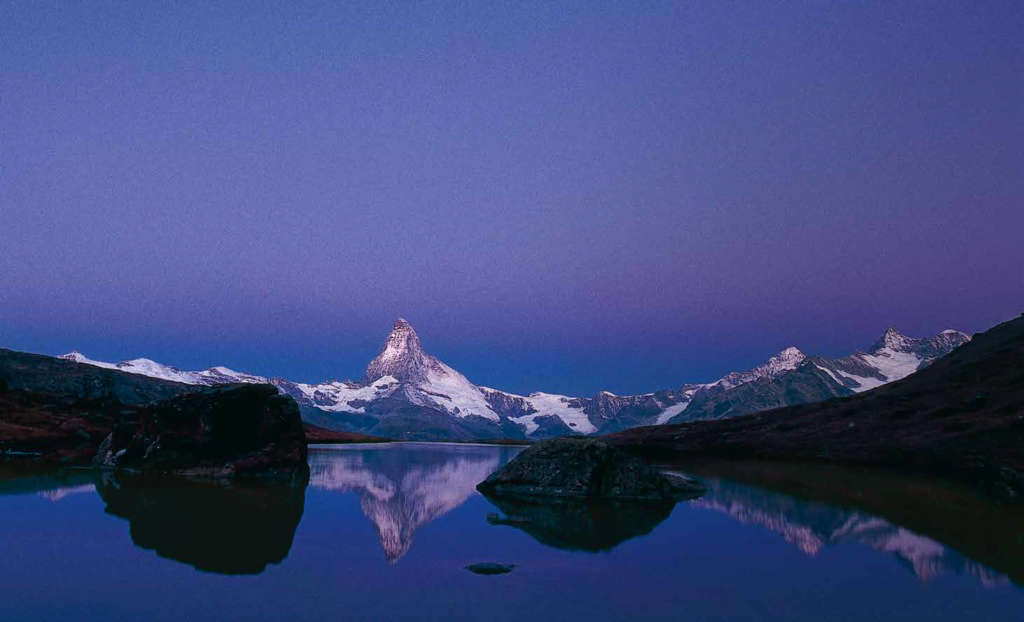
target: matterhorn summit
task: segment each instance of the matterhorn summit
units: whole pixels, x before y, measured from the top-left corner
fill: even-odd
[[[401,382],[421,382],[426,380],[428,370],[435,360],[423,351],[418,335],[409,322],[403,318],[398,318],[387,338],[383,349],[368,365],[365,372],[365,382],[370,383],[386,376],[390,376]]]

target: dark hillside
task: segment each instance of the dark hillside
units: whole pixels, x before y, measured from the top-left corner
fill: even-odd
[[[925,369],[901,380],[855,396],[768,411],[724,420],[637,428],[610,435],[609,440],[656,459],[680,460],[703,457],[822,461],[884,466],[947,475],[994,487],[998,492],[1015,496],[1024,495],[1024,315],[976,335],[974,339]]]

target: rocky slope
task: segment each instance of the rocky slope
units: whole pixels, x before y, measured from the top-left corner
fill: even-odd
[[[712,457],[823,461],[898,467],[948,475],[989,486],[994,492],[1011,496],[1024,496],[1024,379],[1024,316],[994,327],[920,371],[895,382],[858,395],[717,421],[704,421],[668,426],[635,428],[608,437],[610,441],[659,459],[694,460]],[[906,352],[906,347],[887,339],[877,351]]]
[[[29,392],[24,390],[7,391],[0,387],[0,459],[57,463],[89,463],[100,444],[113,428],[116,420],[122,411],[134,412],[135,408],[124,405],[112,399],[92,400]]]
[[[201,371],[184,371],[141,358],[116,364],[94,361],[75,351],[63,357],[70,361],[195,385],[215,385],[229,382],[270,383],[299,402],[304,420],[322,428],[405,440],[471,440],[509,438],[539,439],[576,434],[606,434],[638,426],[730,417],[767,409],[850,395],[905,377],[969,340],[965,334],[950,330],[928,339],[912,339],[890,328],[868,352],[858,352],[843,358],[808,357],[796,347],[787,348],[752,370],[728,374],[715,382],[685,384],[679,388],[638,395],[620,396],[604,391],[592,397],[575,397],[541,392],[519,395],[473,384],[468,378],[423,350],[418,334],[406,320],[397,320],[378,356],[368,365],[361,380],[302,383],[238,372],[220,366]]]

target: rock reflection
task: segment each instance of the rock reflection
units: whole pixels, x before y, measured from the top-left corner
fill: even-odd
[[[361,509],[374,525],[387,559],[395,562],[408,552],[417,529],[449,512],[464,503],[475,492],[475,486],[517,453],[519,448],[485,446],[405,443],[401,445],[378,445],[356,448],[311,450],[309,457],[312,487],[327,490],[355,492],[359,494]]]
[[[676,502],[639,502],[617,501],[588,502],[563,500],[556,503],[539,503],[521,499],[487,496],[488,500],[506,514],[505,518],[495,514],[488,515],[488,521],[493,524],[506,525],[520,529],[545,545],[566,550],[596,552],[610,550],[629,539],[649,533],[671,514]]]
[[[195,481],[178,478],[154,477],[108,472],[100,473],[95,487],[105,503],[107,512],[129,520],[132,543],[142,548],[154,550],[159,556],[188,564],[200,570],[225,574],[259,574],[270,564],[278,564],[289,554],[296,529],[302,517],[308,475],[304,470],[288,481],[260,482],[241,482]]]
[[[874,515],[855,510],[848,510],[824,503],[804,500],[785,494],[717,478],[704,478],[708,491],[705,496],[690,503],[696,506],[724,513],[744,524],[759,525],[781,535],[784,540],[810,556],[815,556],[828,547],[851,542],[865,545],[879,552],[893,555],[922,581],[926,582],[944,574],[971,575],[988,587],[1008,583],[1008,577],[966,557],[937,541]]]

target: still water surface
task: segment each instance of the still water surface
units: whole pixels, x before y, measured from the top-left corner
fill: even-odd
[[[958,519],[937,522],[945,542],[867,511],[802,498],[705,474],[708,495],[670,507],[497,506],[476,492],[475,485],[519,451],[509,447],[406,443],[326,447],[311,450],[309,484],[235,487],[142,481],[83,472],[48,475],[9,474],[0,483],[0,620],[484,619],[489,620],[605,619],[772,620],[1023,620],[1024,600],[1018,557],[1024,526],[1000,524],[983,541],[1004,547],[979,561],[949,546],[973,540]],[[464,569],[477,561],[516,564],[509,575],[479,576]],[[944,507],[936,515],[960,516],[955,508]]]

